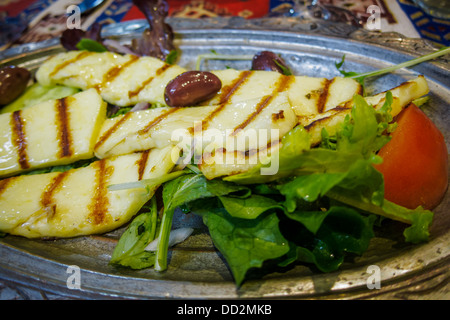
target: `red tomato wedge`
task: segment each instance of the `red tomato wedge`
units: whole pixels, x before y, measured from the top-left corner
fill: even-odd
[[[421,206],[427,209],[433,209],[440,203],[448,187],[448,153],[445,141],[442,133],[426,115],[423,111],[413,104],[411,104],[398,115],[397,120],[398,126],[392,134],[392,139],[377,153],[383,159],[383,163],[374,167],[384,175],[385,185],[385,199],[411,209]]]

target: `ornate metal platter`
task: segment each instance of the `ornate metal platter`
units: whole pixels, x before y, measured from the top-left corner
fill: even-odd
[[[169,255],[169,269],[162,274],[152,270],[129,270],[109,266],[110,257],[123,228],[104,235],[56,240],[30,240],[9,235],[0,239],[0,277],[6,286],[29,288],[56,298],[133,299],[176,298],[180,299],[213,298],[229,299],[242,298],[320,299],[381,298],[449,298],[448,288],[450,252],[450,217],[449,213],[450,195],[448,191],[445,198],[436,210],[429,243],[417,245],[403,243],[402,230],[397,223],[389,222],[379,229],[369,249],[364,255],[345,262],[339,271],[325,274],[300,265],[281,273],[274,273],[257,280],[249,280],[237,289],[222,256],[216,251],[200,218],[194,215],[177,214],[175,225],[191,226],[196,230],[186,241],[171,249]],[[346,54],[345,69],[360,72],[399,63],[435,49],[432,45],[421,40],[406,39],[397,34],[372,33],[346,25],[329,24],[324,22],[274,19],[246,20],[233,18],[214,20],[168,20],[176,32],[176,44],[182,52],[179,64],[193,69],[198,55],[214,51],[225,54],[253,54],[265,48],[281,54],[296,74],[329,77],[340,75],[334,65]],[[448,106],[450,99],[449,60],[442,58],[432,63],[427,63],[371,81],[368,89],[375,91],[386,90],[420,74],[426,75],[430,88],[430,102],[424,109],[444,134],[450,151],[450,114]],[[0,53],[1,64],[15,64],[35,70],[46,57],[61,50],[56,39],[48,42],[22,46]],[[140,34],[146,26],[145,20],[107,26],[103,35],[126,42]],[[250,61],[208,61],[201,66],[205,69],[220,69],[229,66],[240,69],[249,69]],[[70,289],[67,284],[71,266],[78,266],[81,272],[80,289]],[[381,273],[380,289],[369,289],[370,266],[377,266]]]

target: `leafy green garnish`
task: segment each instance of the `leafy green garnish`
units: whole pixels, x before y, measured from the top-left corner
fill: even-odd
[[[288,76],[292,75],[292,71],[287,67],[283,65],[283,64],[276,60],[273,60],[274,63],[282,70],[282,74]]]
[[[206,208],[204,206],[194,207],[195,212],[203,217],[203,221],[208,228],[211,237],[215,245],[224,256],[231,270],[237,285],[239,285],[243,282],[248,271],[253,268],[261,268],[266,261],[279,258],[287,254],[290,249],[288,242],[279,229],[279,218],[276,211],[272,210],[270,206],[265,210],[252,219],[246,219],[234,217],[226,210],[218,205],[214,205]]]
[[[344,54],[340,62],[336,63],[335,64],[336,69],[345,77],[350,77],[359,75],[358,74],[358,73],[350,71],[351,72],[346,71],[342,69],[341,69],[345,61],[345,59],[346,55]],[[359,83],[363,85],[364,84],[362,80],[361,82],[360,79],[356,79]]]
[[[52,99],[60,99],[76,93],[80,91],[79,89],[75,88],[58,85],[44,86],[38,83],[34,83],[26,89],[24,93],[12,102],[1,109],[0,113],[4,113],[17,111],[42,102]]]
[[[182,175],[166,181],[163,185],[164,210],[159,229],[158,242],[154,263],[155,269],[161,271],[167,268],[168,241],[175,209],[182,208],[184,213],[200,215],[208,229],[213,242],[227,262],[237,285],[241,285],[252,274],[261,275],[276,268],[282,268],[298,262],[310,264],[324,272],[336,270],[343,262],[347,254],[364,254],[374,234],[374,222],[380,217],[386,217],[411,225],[404,230],[405,240],[414,243],[426,241],[433,214],[429,211],[419,208],[412,210],[398,206],[384,199],[384,182],[382,174],[372,166],[382,160],[375,154],[389,139],[387,133],[392,130],[390,107],[393,100],[391,93],[387,91],[386,102],[380,110],[376,110],[360,96],[355,96],[353,110],[333,137],[324,132],[329,142],[317,148],[310,148],[309,133],[299,125],[283,137],[281,147],[277,154],[271,156],[279,162],[279,171],[274,175],[264,175],[260,171],[271,164],[259,165],[248,172],[220,179],[207,180],[198,170],[187,170]],[[139,239],[132,235],[123,235],[138,243]],[[149,266],[153,260],[149,257],[144,260]],[[134,253],[140,259],[143,253]]]
[[[111,264],[125,266],[134,269],[141,269],[151,267],[155,264],[156,253],[152,251],[146,251],[145,249],[149,243],[155,239],[157,226],[157,213],[156,198],[152,198],[149,206],[144,208],[145,212],[138,215],[131,223],[120,239],[113,252],[110,262]]]
[[[209,181],[202,175],[198,174],[187,174],[172,180],[166,183],[163,188],[163,194],[164,210],[162,218],[160,230],[158,238],[159,240],[156,255],[155,269],[159,271],[164,271],[167,267],[167,254],[170,231],[172,226],[172,222],[175,209],[190,202],[200,199],[227,195],[235,193],[248,192],[246,187],[224,182],[219,180]]]
[[[385,68],[367,72],[363,73],[347,72],[341,69],[344,63],[345,55],[344,55],[339,63],[335,63],[336,67],[339,71],[345,77],[353,78],[361,84],[364,85],[364,81],[366,78],[378,76],[392,72],[402,68],[406,68],[411,67],[420,63],[435,59],[439,57],[450,53],[450,47],[444,47],[439,50],[402,63]]]
[[[76,45],[77,49],[82,50],[84,50],[94,52],[105,52],[109,50],[104,46],[104,45],[99,42],[89,38],[82,38]]]
[[[47,173],[54,172],[64,172],[73,169],[85,167],[89,165],[93,162],[98,160],[98,159],[94,157],[94,158],[79,160],[73,163],[65,165],[60,165],[47,167],[36,169],[22,173],[20,174],[25,175],[30,175]]]
[[[167,56],[166,55],[165,62],[172,65],[173,63],[174,65],[179,56],[179,51],[177,50],[171,50]]]
[[[346,254],[349,253],[361,255],[366,251],[369,245],[370,241],[374,235],[373,230],[374,216],[364,216],[360,214],[355,210],[351,208],[338,206],[334,206],[325,212],[319,211],[300,211],[289,214],[290,220],[285,220],[280,224],[284,234],[288,234],[291,248],[286,260],[280,263],[281,266],[285,266],[296,261],[313,264],[322,272],[328,272],[335,271],[343,262]]]

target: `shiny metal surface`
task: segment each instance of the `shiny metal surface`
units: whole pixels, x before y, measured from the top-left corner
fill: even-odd
[[[50,298],[83,298],[87,299],[220,298],[341,299],[361,298],[366,299],[450,299],[448,287],[450,252],[450,195],[448,191],[445,198],[436,210],[429,243],[418,245],[405,244],[402,237],[402,225],[388,221],[377,229],[377,235],[364,255],[345,262],[339,271],[323,274],[302,265],[281,272],[268,275],[259,280],[249,280],[237,289],[229,271],[220,254],[215,249],[199,216],[177,213],[174,226],[185,225],[195,228],[193,236],[169,251],[169,269],[162,274],[152,270],[132,270],[113,267],[108,262],[117,240],[124,228],[105,235],[56,240],[32,240],[11,236],[0,239],[0,277],[7,288],[22,287],[43,292]],[[396,34],[376,34],[345,25],[322,24],[316,21],[309,22],[277,19],[248,21],[234,18],[228,19],[194,21],[170,19],[176,33],[176,44],[182,52],[179,64],[193,69],[198,55],[212,50],[224,54],[252,54],[266,48],[281,54],[296,74],[331,77],[339,75],[334,65],[346,54],[345,69],[360,72],[395,64],[436,49],[430,44],[421,40],[406,39]],[[447,57],[371,81],[368,88],[375,92],[388,89],[419,74],[425,74],[431,90],[429,104],[424,110],[443,132],[450,151],[450,84],[448,79],[450,64]],[[61,50],[56,40],[1,53],[2,64],[15,64],[34,69],[49,55]],[[146,26],[145,22],[134,21],[107,27],[103,35],[126,42],[139,35]],[[219,69],[229,66],[242,69],[249,68],[250,61],[210,61],[201,65],[205,69]],[[72,265],[81,267],[81,289],[69,289],[67,268]],[[381,273],[381,289],[368,289],[367,284],[371,275],[368,266],[379,266]]]

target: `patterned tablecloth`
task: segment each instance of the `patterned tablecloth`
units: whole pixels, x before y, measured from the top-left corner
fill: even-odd
[[[407,37],[417,38],[421,37],[432,41],[439,45],[450,46],[450,20],[437,19],[426,14],[410,0],[320,0],[319,4],[323,10],[316,11],[312,14],[325,17],[327,14],[331,19],[359,25],[363,28],[377,28],[381,31],[396,31]],[[0,21],[2,28],[1,34],[4,39],[8,30],[11,35],[16,35],[22,21],[29,23],[29,30],[16,40],[15,44],[39,41],[58,36],[66,27],[67,21],[66,8],[70,5],[77,4],[82,0],[0,0]],[[169,16],[197,18],[223,16],[240,16],[248,19],[283,15],[288,16],[304,14],[298,3],[303,1],[285,0],[223,0],[219,1],[209,0],[168,0],[170,8]],[[88,15],[82,15],[82,29],[88,29],[94,22],[107,23],[112,23],[144,18],[143,14],[134,6],[131,0],[105,0],[103,4]],[[379,13],[379,24],[374,25],[374,16]]]
[[[411,1],[405,0],[319,0],[320,4],[324,10],[312,13],[317,15],[330,14],[332,19],[359,26],[363,28],[372,28],[370,24],[374,11],[368,10],[369,6],[375,6],[380,14],[380,31],[395,31],[412,38],[425,38],[439,45],[450,46],[450,20],[445,20],[434,18],[426,14]],[[69,5],[77,4],[82,0],[0,0],[0,45],[12,46],[7,41],[7,37],[20,31],[20,23],[24,22],[28,23],[28,31],[24,33],[12,45],[19,45],[23,43],[34,42],[56,37],[67,27],[67,20],[66,9]],[[295,1],[283,0],[223,0],[219,1],[207,0],[194,0],[190,1],[174,0],[168,0],[170,8],[169,15],[175,17],[197,18],[223,16],[238,16],[248,19],[272,16],[290,16],[303,14],[295,4]],[[112,23],[144,18],[143,14],[134,6],[131,0],[105,0],[103,4],[87,15],[82,17],[82,29],[88,29],[94,22],[107,23]],[[56,299],[60,297],[37,290],[17,286],[13,284],[3,283],[0,278],[0,300],[23,299]],[[440,297],[449,295],[449,287],[445,286],[436,291],[430,293],[431,300],[436,295]]]

